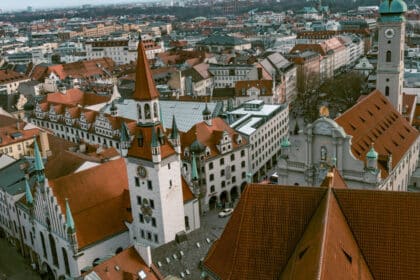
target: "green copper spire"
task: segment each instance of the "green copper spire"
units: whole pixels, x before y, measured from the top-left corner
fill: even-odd
[[[158,147],[159,145],[159,143],[155,128],[153,125],[152,129],[152,133],[151,146],[154,147]]]
[[[70,207],[68,201],[67,197],[65,200],[66,202],[66,221],[67,231],[73,233],[75,230],[75,224],[72,215]]]
[[[176,122],[175,115],[173,115],[172,125],[171,138],[172,139],[176,139],[178,136],[178,130]]]
[[[370,150],[367,154],[367,158],[372,159],[376,159],[378,158],[378,154],[375,150],[373,146],[373,143],[372,146]]]
[[[120,136],[121,142],[129,142],[130,140],[128,129],[128,128],[125,123],[124,121],[121,126],[120,132],[121,134],[121,138]]]
[[[34,139],[34,154],[35,162],[34,162],[36,174],[37,174],[37,178],[38,182],[40,182],[44,181],[44,166],[40,151],[35,137]]]
[[[33,198],[30,188],[29,184],[27,179],[25,179],[25,196],[27,203],[32,205],[33,203]]]
[[[192,153],[192,161],[191,166],[192,170],[192,174],[191,176],[192,180],[198,180],[198,174],[196,161],[194,153]]]
[[[165,129],[164,120],[163,121],[163,116],[161,108],[161,106],[159,106],[159,115],[161,124],[163,129]]]
[[[34,140],[34,148],[35,166],[35,170],[38,171],[43,171],[44,169],[43,161],[41,155],[36,139],[35,137]]]

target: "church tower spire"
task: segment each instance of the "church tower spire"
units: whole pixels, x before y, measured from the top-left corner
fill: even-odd
[[[151,73],[149,64],[147,58],[144,45],[141,39],[141,35],[140,35],[138,47],[137,51],[138,55],[137,60],[136,76],[135,87],[133,98],[138,101],[137,105],[138,113],[138,121],[139,125],[145,125],[156,124],[160,121],[159,98],[159,94],[157,90]]]
[[[394,106],[397,111],[402,112],[403,102],[402,90],[404,69],[404,54],[405,32],[405,19],[404,15],[408,8],[403,0],[383,0],[380,6],[379,11],[380,16],[378,20],[378,45],[379,47],[377,69],[377,81],[376,88],[384,94]]]

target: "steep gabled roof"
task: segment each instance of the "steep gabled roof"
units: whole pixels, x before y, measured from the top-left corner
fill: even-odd
[[[205,270],[222,279],[339,279],[363,279],[376,279],[389,280],[398,279],[413,280],[418,278],[420,268],[417,264],[420,257],[419,231],[420,215],[418,209],[420,201],[420,194],[416,193],[328,188],[318,188],[264,185],[253,184],[247,186],[231,218],[219,240],[215,242],[204,261]]]
[[[350,135],[353,136],[351,149],[354,156],[360,160],[364,161],[372,143],[375,143],[375,150],[379,153],[380,157],[386,157],[392,154],[392,167],[394,168],[412,145],[419,135],[419,132],[409,124],[405,118],[400,115],[386,97],[383,96],[380,91],[375,90],[371,93],[362,99],[355,105],[334,120]],[[379,161],[379,166],[382,172],[381,174],[384,179],[388,176],[388,170],[386,165]]]
[[[146,279],[151,280],[164,279],[153,265],[152,269],[148,267],[142,258],[133,247],[129,247],[129,248],[122,251],[122,252],[94,267],[91,272],[92,274],[89,273],[85,274],[86,279],[96,279],[95,277],[101,277],[97,279],[107,280],[124,280],[131,279],[129,280],[139,279],[138,272],[143,271],[146,276]],[[91,278],[87,278],[88,275],[93,277]]]
[[[140,101],[151,100],[159,98],[159,94],[157,90],[151,73],[150,68],[145,51],[144,45],[141,40],[138,45],[138,53],[137,60],[136,77],[135,90],[132,98]]]

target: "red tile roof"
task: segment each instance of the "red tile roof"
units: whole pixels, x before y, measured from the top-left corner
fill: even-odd
[[[348,187],[340,173],[335,167],[332,167],[325,178],[324,179],[320,186],[322,187],[326,187],[343,188],[348,188]]]
[[[141,257],[133,247],[124,250],[120,253],[96,266],[92,270],[103,280],[114,280],[139,279],[138,273],[142,271],[146,274],[146,279],[151,280],[159,280],[163,278],[155,267],[149,268]]]
[[[62,104],[76,106],[78,105],[83,106],[88,106],[106,102],[110,100],[110,96],[100,96],[95,94],[85,93],[77,88],[71,88],[73,89],[68,89],[64,92],[60,92],[52,93],[48,94],[47,97],[46,102],[51,103],[58,104]]]
[[[138,46],[138,50],[136,76],[135,90],[132,98],[140,101],[151,100],[159,98],[159,94],[157,90],[151,73],[149,64],[145,53],[145,49],[144,45],[142,41],[140,41]]]
[[[210,149],[210,157],[212,157],[220,154],[220,153],[216,145],[218,145],[223,134],[226,131],[232,139],[232,143],[233,149],[235,149],[242,145],[246,145],[247,143],[246,139],[243,136],[241,144],[237,144],[236,138],[239,134],[233,129],[221,118],[217,117],[217,118],[212,119],[212,126],[207,125],[204,121],[196,124],[192,127],[186,132],[181,134],[181,142],[183,151],[187,147],[191,146],[191,145],[196,139],[203,145]]]
[[[156,125],[155,127],[151,126],[147,127],[142,127],[136,126],[132,133],[135,137],[128,152],[128,155],[134,157],[145,159],[151,161],[153,157],[152,156],[151,141],[152,143],[152,129],[156,129],[156,135],[159,135],[158,131],[163,129],[161,125]],[[165,136],[165,140],[164,143],[160,145],[161,158],[163,159],[176,153],[174,149]],[[143,135],[143,144],[140,146],[138,143],[137,139],[139,135]]]
[[[242,96],[242,90],[246,91],[251,88],[256,88],[260,90],[260,94],[259,95],[267,96],[271,96],[273,94],[272,91],[272,87],[273,83],[272,80],[252,80],[248,81],[237,81],[235,85],[235,92],[236,96]]]
[[[70,207],[74,218],[79,248],[85,247],[91,244],[107,238],[119,233],[126,231],[125,221],[132,221],[128,189],[128,180],[126,166],[124,159],[119,159],[110,161],[95,167],[62,177],[48,181],[51,188],[63,213],[65,213],[65,199],[68,198]]]
[[[187,183],[183,177],[181,178],[182,182],[182,186],[183,200],[184,204],[187,203],[192,200],[196,198],[195,197]]]
[[[254,184],[247,186],[237,206],[220,239],[215,242],[204,261],[205,269],[221,279],[372,279],[392,280],[397,279],[413,280],[418,278],[420,268],[417,264],[420,254],[420,245],[418,241],[420,237],[420,212],[417,208],[420,203],[420,194],[414,193],[345,189],[262,185]]]
[[[392,154],[392,167],[394,168],[412,145],[419,135],[419,132],[408,123],[406,119],[399,114],[394,108],[392,104],[377,90],[375,90],[337,118],[335,120],[339,125],[343,127],[346,133],[353,136],[351,149],[354,156],[360,160],[365,161],[366,155],[374,142],[374,147],[379,156],[379,166],[382,172],[382,179],[388,176],[387,164],[380,158],[385,158]]]
[[[0,70],[0,84],[6,84],[18,81],[29,79],[26,75],[21,74],[12,70]]]
[[[35,127],[31,129],[23,130],[27,122],[3,115],[0,115],[0,148],[16,143],[22,142],[32,138],[40,134],[40,130]],[[19,129],[17,124],[19,123]],[[19,133],[20,135],[14,134]]]

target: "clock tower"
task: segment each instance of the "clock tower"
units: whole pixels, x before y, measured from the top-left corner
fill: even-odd
[[[380,16],[378,20],[378,43],[379,49],[377,67],[377,82],[376,87],[381,93],[387,97],[397,110],[401,113],[403,100],[402,92],[404,68],[404,53],[405,31],[405,19],[404,15],[408,8],[403,0],[383,0],[379,9]]]
[[[130,237],[134,244],[140,244],[147,245],[153,248],[175,240],[177,234],[186,230],[181,175],[181,161],[179,152],[178,143],[166,135],[161,119],[159,105],[159,94],[155,86],[147,59],[143,42],[139,40],[135,88],[133,95],[138,117],[136,126],[129,129],[126,124],[122,124],[120,145],[122,154],[126,159],[129,187],[129,192],[133,221],[128,226],[130,230]]]

